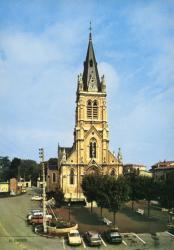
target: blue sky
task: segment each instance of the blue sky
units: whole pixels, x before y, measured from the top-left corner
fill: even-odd
[[[117,152],[120,146],[122,150],[124,163],[140,163],[149,166],[161,160],[174,160],[174,32],[174,1],[146,0],[133,1],[123,0],[94,1],[52,0],[0,0],[0,7],[0,152],[1,156],[28,158],[38,160],[38,147],[44,147],[46,159],[57,156],[57,146],[59,141],[61,146],[71,146],[73,142],[73,131],[75,123],[75,104],[77,81],[77,75],[83,71],[83,62],[86,55],[88,40],[90,19],[92,23],[93,42],[100,75],[105,74],[107,87],[108,118],[110,131],[110,150]]]

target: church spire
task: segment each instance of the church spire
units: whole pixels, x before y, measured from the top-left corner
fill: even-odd
[[[85,62],[84,63],[83,81],[83,83],[84,91],[93,92],[101,92],[101,85],[98,72],[96,58],[95,60],[95,55],[93,47],[92,38],[92,32],[91,23],[90,21],[90,26],[89,30],[90,30],[89,36],[89,40],[87,53]]]

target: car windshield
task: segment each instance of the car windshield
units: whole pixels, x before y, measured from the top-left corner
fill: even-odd
[[[112,232],[110,233],[111,237],[119,237],[121,236],[117,233],[119,232]]]
[[[75,232],[77,233],[70,233],[70,237],[79,237],[79,233]]]

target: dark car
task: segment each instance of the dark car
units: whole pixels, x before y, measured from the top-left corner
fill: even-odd
[[[90,231],[89,231],[85,233],[84,236],[84,237],[89,245],[92,246],[100,246],[102,243],[100,235],[96,232]]]
[[[108,230],[104,233],[105,237],[109,243],[122,243],[122,237],[120,233],[119,234],[118,229],[110,229]]]

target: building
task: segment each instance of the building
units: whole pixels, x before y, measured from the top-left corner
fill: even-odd
[[[0,182],[0,194],[4,193],[8,193],[9,191],[9,182]]]
[[[18,187],[27,188],[31,188],[31,179],[30,181],[26,181],[22,178],[21,177],[19,182],[18,180],[18,185],[17,183]]]
[[[151,167],[151,170],[154,180],[166,180],[170,178],[174,178],[174,161],[162,161],[164,162],[159,162],[155,164]]]
[[[47,162],[47,166],[46,181],[46,191],[48,192],[52,191],[56,191],[57,188],[58,190],[59,184],[59,179],[58,166],[57,159],[53,159],[52,161],[51,159]]]
[[[83,176],[90,173],[116,175],[114,176],[122,175],[122,161],[121,152],[119,151],[117,158],[109,149],[109,134],[107,114],[106,93],[106,85],[104,75],[103,75],[100,80],[92,40],[91,31],[89,35],[89,40],[86,58],[84,64],[83,74],[78,75],[76,98],[75,128],[74,131],[74,142],[72,147],[66,147],[58,146],[58,166],[60,177],[60,185],[65,195],[65,199],[79,200],[84,199],[83,193],[81,188],[81,184]]]
[[[125,164],[123,167],[123,173],[125,176],[133,174],[141,176],[145,176],[152,177],[152,173],[147,170],[146,166],[139,164]]]

